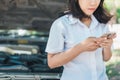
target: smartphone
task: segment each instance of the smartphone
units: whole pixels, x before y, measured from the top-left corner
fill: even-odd
[[[105,34],[104,34],[100,37],[107,37],[107,39],[110,39],[115,37],[116,33],[114,32],[110,32]]]
[[[115,32],[112,32],[107,34],[107,39],[109,39],[113,38],[116,34]]]

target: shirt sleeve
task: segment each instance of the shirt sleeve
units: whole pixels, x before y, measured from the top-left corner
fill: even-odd
[[[50,31],[48,41],[47,43],[45,52],[50,53],[54,53],[52,54],[56,53],[61,52],[64,50],[64,36],[63,31],[64,33],[63,29],[64,31],[63,26],[63,24],[58,20],[56,20],[52,25]]]

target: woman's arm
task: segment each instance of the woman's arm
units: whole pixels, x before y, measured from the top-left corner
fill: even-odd
[[[68,50],[67,51],[55,54],[53,53],[48,53],[48,64],[50,68],[53,68],[61,66],[65,64],[73,59],[77,56],[82,52],[84,51],[82,46],[80,45],[76,45],[75,47],[71,48]]]
[[[103,60],[106,61],[110,60],[112,56],[112,53],[111,48],[103,48]]]
[[[103,48],[103,60],[106,61],[110,60],[110,59],[112,56],[111,46],[113,42],[113,39],[106,39],[101,45]]]
[[[91,51],[95,50],[99,47],[97,43],[96,45],[95,39],[97,38],[89,38],[84,41],[78,44],[64,52],[58,53],[57,54],[53,53],[48,53],[48,64],[50,68],[53,68],[61,66],[67,63],[72,60],[81,53],[85,51]]]
[[[103,60],[106,61],[111,60],[109,59],[113,56],[112,55],[111,47],[113,43],[113,39],[116,38],[116,33],[109,33],[111,34],[107,34],[106,38],[100,45],[102,48],[103,46]],[[104,35],[103,38],[105,38]]]

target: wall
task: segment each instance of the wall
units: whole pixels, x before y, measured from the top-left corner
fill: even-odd
[[[109,26],[110,30],[110,31],[115,32],[116,32],[117,36],[114,40],[114,41],[113,45],[114,49],[120,49],[120,24],[114,24]]]

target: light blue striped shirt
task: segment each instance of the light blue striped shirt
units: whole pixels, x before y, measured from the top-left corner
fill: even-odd
[[[93,15],[91,17],[92,21],[89,28],[85,25],[78,19],[73,17],[73,16],[69,14],[61,17],[54,21],[54,22],[51,27],[50,32],[49,38],[48,41],[46,48],[46,52],[51,53],[55,53],[62,52],[67,50],[84,40],[89,37],[99,37],[105,33],[109,31],[107,25],[100,23],[97,20]],[[61,79],[62,80],[108,80],[106,73],[106,70],[105,65],[103,59],[102,52],[102,48],[100,48],[94,51],[88,52],[84,52],[79,55],[71,61],[64,65],[63,64],[64,68],[63,73]]]

